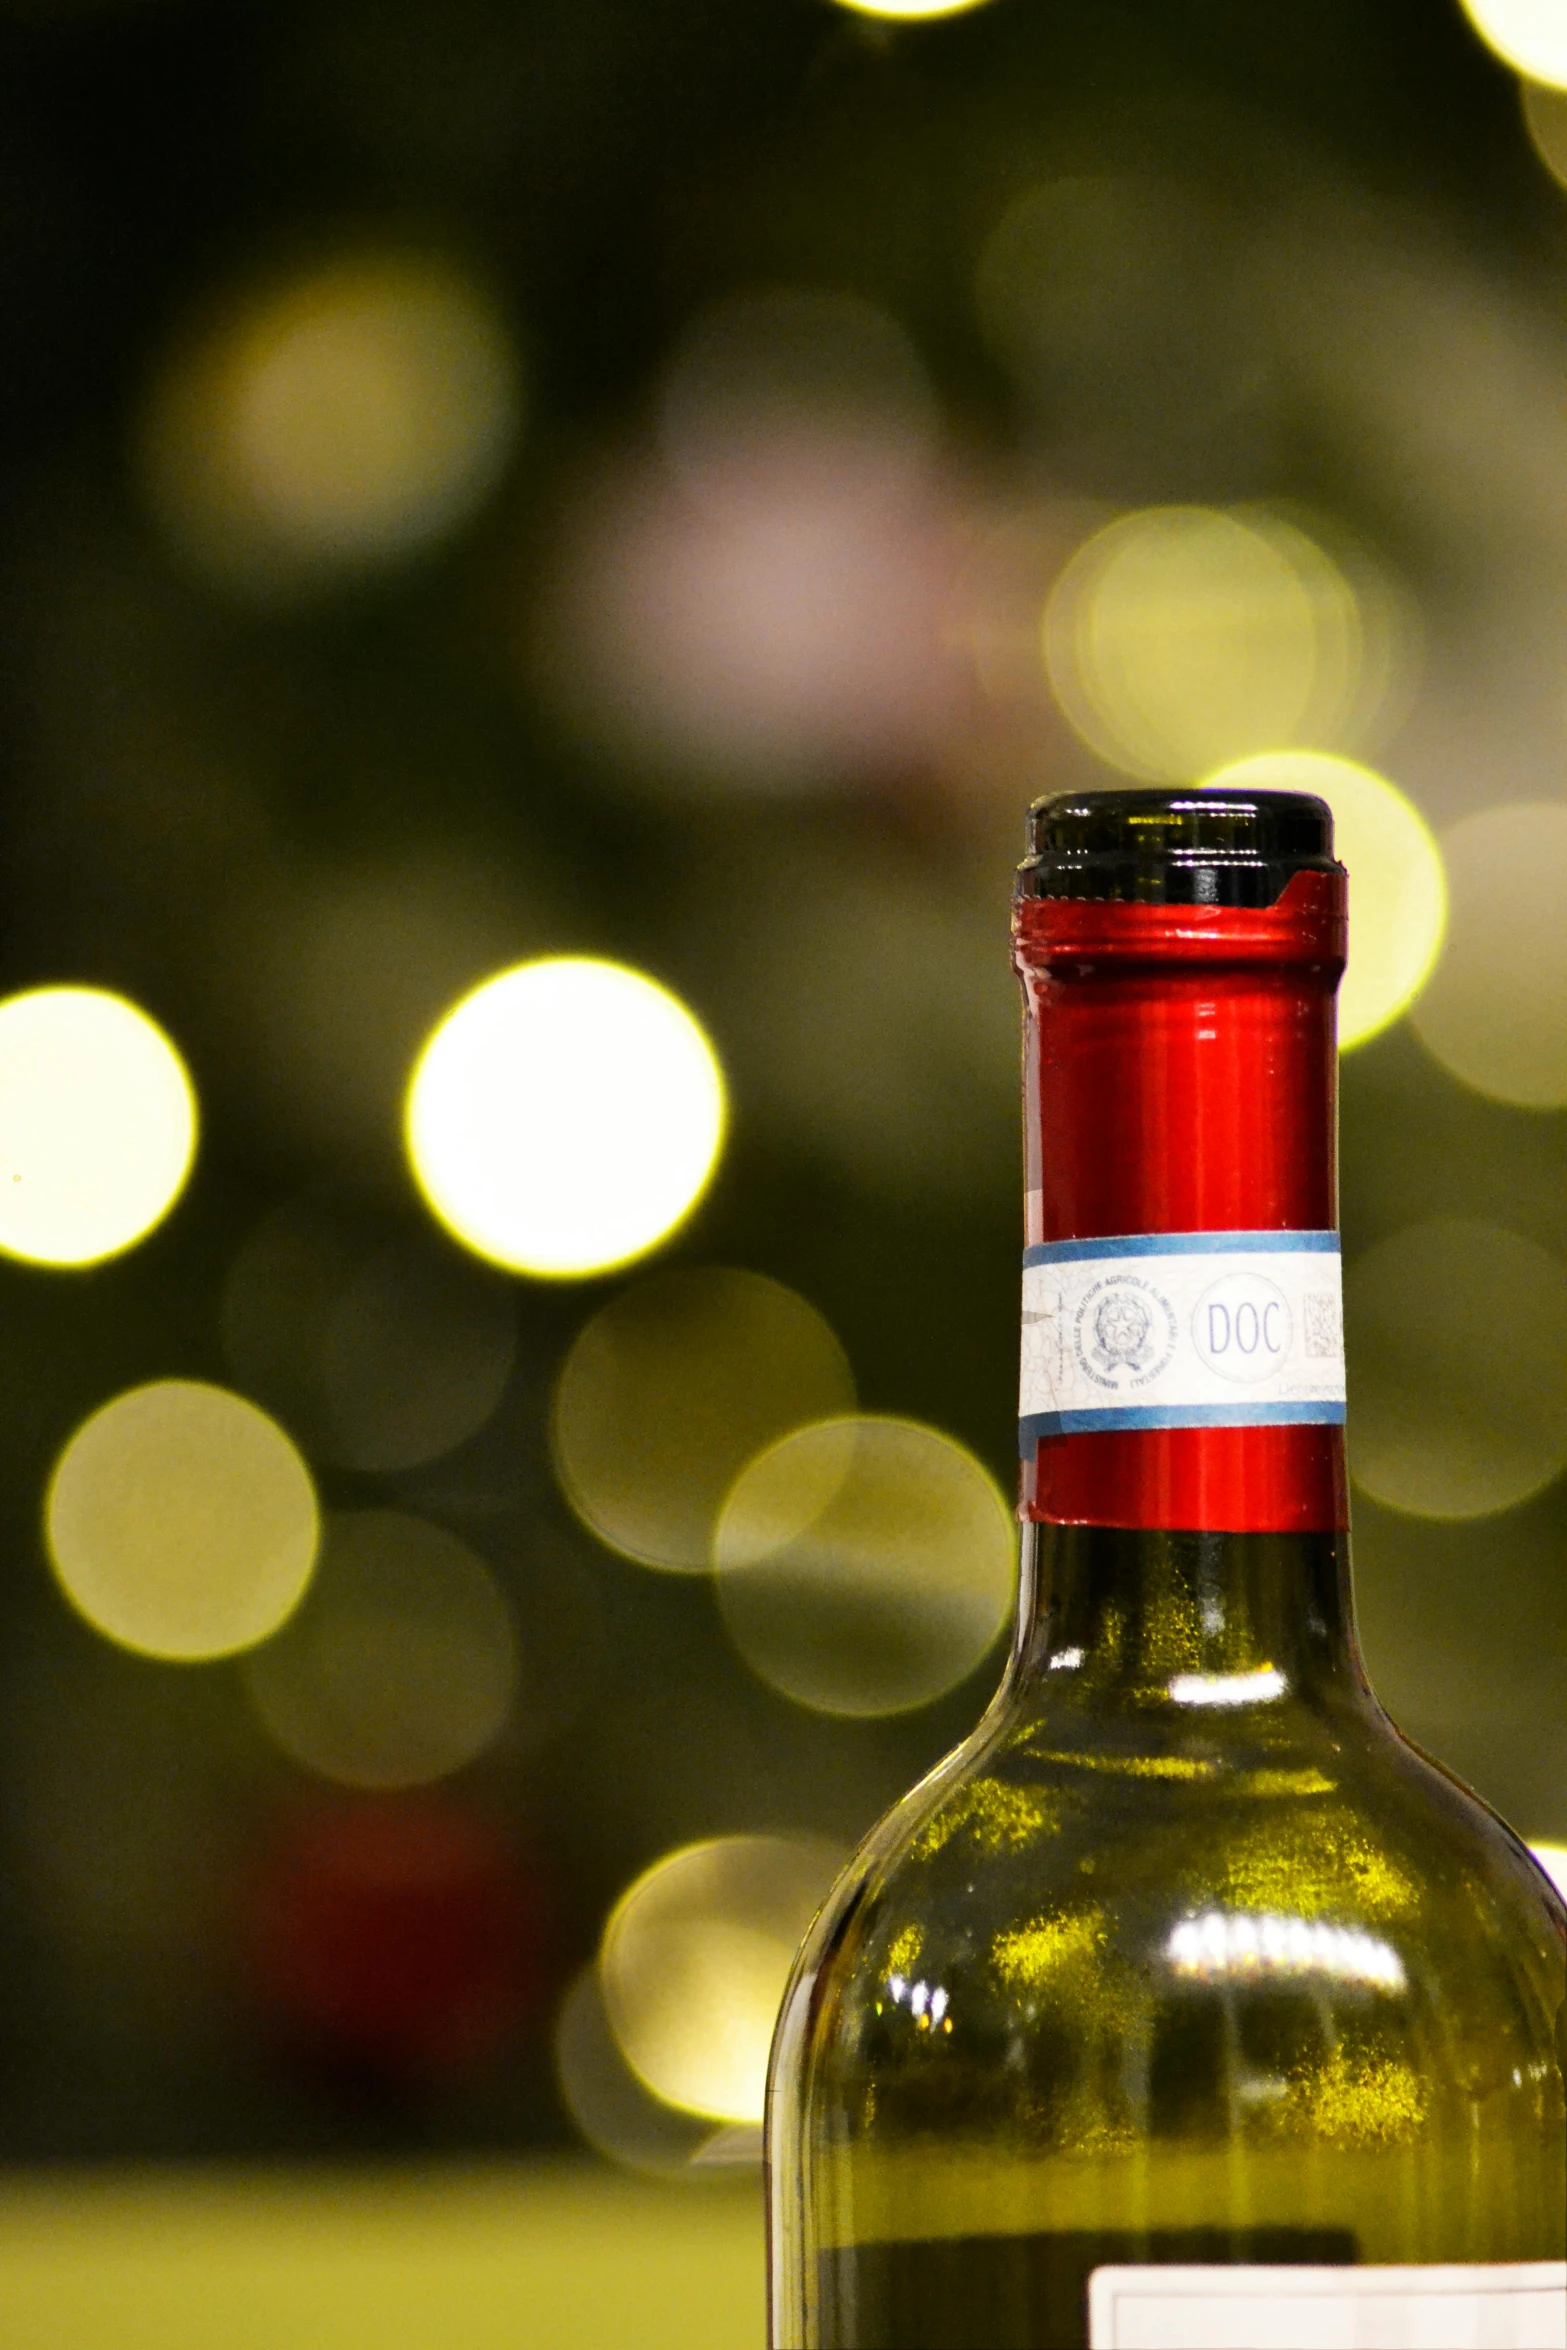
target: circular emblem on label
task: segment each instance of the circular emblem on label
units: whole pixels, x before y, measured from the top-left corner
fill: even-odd
[[[1261,1382],[1280,1370],[1290,1357],[1294,1333],[1292,1312],[1283,1291],[1267,1277],[1252,1271],[1237,1271],[1221,1277],[1204,1291],[1192,1314],[1192,1338],[1199,1354],[1211,1370],[1227,1379],[1248,1383]]]
[[[1112,1275],[1092,1284],[1078,1308],[1075,1324],[1075,1347],[1081,1369],[1098,1385],[1117,1389],[1142,1387],[1157,1379],[1169,1362],[1178,1336],[1176,1315],[1164,1293],[1137,1275]]]

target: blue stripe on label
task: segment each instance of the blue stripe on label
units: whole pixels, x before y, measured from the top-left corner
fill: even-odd
[[[1336,1231],[1285,1230],[1281,1231],[1143,1234],[1032,1244],[1023,1251],[1023,1266],[1126,1257],[1287,1253],[1340,1253],[1340,1237]]]
[[[1346,1405],[1336,1400],[1253,1404],[1112,1406],[1101,1409],[1036,1413],[1019,1420],[1019,1455],[1027,1459],[1040,1439],[1105,1431],[1291,1425],[1344,1425]]]

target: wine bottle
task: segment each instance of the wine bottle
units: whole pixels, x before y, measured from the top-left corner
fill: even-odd
[[[1027,1196],[1021,1424],[1023,1538],[1017,1632],[1000,1691],[976,1731],[869,1836],[812,1929],[786,1996],[774,2046],[768,2116],[771,2341],[776,2350],[1044,2350],[1046,2346],[1567,2345],[1567,2154],[1563,2096],[1567,1914],[1524,1846],[1479,1800],[1402,1738],[1371,1693],[1355,1643],[1349,1574],[1336,1180],[1334,998],[1345,955],[1346,887],[1325,805],[1301,794],[1125,792],[1050,797],[1035,807],[1014,913],[1025,1006]]]

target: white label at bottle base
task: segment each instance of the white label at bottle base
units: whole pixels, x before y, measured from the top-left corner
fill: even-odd
[[[1567,2261],[1511,2264],[1404,2266],[1106,2266],[1093,2271],[1089,2285],[1090,2350],[1567,2350]]]
[[[1345,1395],[1339,1238],[1329,1230],[1138,1235],[1032,1245],[1024,1255],[1019,1447],[1026,1456],[1041,1437],[1104,1430],[1343,1422]]]

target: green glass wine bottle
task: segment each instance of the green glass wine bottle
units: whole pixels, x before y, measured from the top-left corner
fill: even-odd
[[[1567,1914],[1524,1846],[1483,1804],[1402,1738],[1372,1696],[1356,1649],[1349,1578],[1336,1196],[1334,994],[1344,961],[1345,886],[1324,804],[1300,795],[1092,793],[1039,803],[1016,902],[1016,957],[1025,992],[1027,1189],[1021,1436],[1024,1535],[1018,1629],[1000,1692],[976,1731],[873,1832],[837,1886],[799,1960],[775,2038],[767,2129],[773,2350],[1015,2350],[1355,2344],[1567,2346]]]

